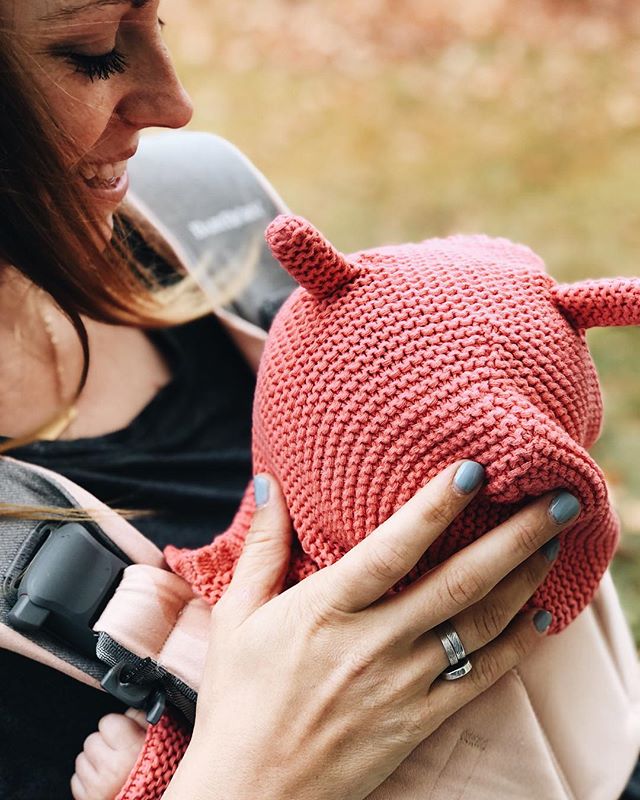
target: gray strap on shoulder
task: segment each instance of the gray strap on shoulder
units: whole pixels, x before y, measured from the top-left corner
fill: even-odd
[[[148,648],[149,630],[158,626],[163,610],[147,600],[138,608],[129,608],[128,601],[136,603],[136,592],[126,591],[124,601],[118,593],[126,571],[140,569],[152,578],[151,594],[163,576],[180,584],[178,594],[186,597],[185,602],[174,601],[176,620],[168,626],[167,636],[179,625],[180,610],[192,604],[191,621],[202,618],[206,623],[199,626],[206,642],[208,607],[198,615],[203,602],[194,599],[187,584],[167,571],[159,551],[116,514],[63,477],[38,467],[3,456],[0,460],[0,497],[2,502],[21,506],[51,507],[62,511],[86,506],[99,516],[97,521],[31,520],[0,518],[0,646],[61,671],[82,682],[105,689],[127,705],[146,710],[148,722],[157,723],[169,702],[192,720],[198,691],[195,679],[191,685],[181,679],[180,657],[189,660],[189,653],[178,652],[175,673],[168,662],[158,657],[161,647]],[[121,617],[133,616],[142,623],[131,640],[133,650],[120,644],[96,624],[117,596]],[[111,610],[112,624],[117,624],[120,617]],[[142,559],[143,566],[136,565],[136,559]],[[168,593],[160,598],[166,604]]]
[[[92,595],[99,606],[104,576],[118,564],[120,571],[132,561],[93,523],[65,525],[60,522],[0,518],[0,646],[16,651],[57,668],[63,663],[70,665],[75,676],[88,683],[97,683],[104,675],[106,668],[90,651],[90,618],[94,612]],[[1,502],[15,505],[72,509],[80,505],[63,487],[29,466],[9,458],[0,458]],[[37,603],[28,602],[25,592],[29,579],[29,567],[37,556],[51,557],[61,565],[64,578],[49,592],[48,587],[34,586],[29,594]],[[87,625],[83,627],[78,615],[64,624],[56,610],[62,596],[70,594],[75,607],[87,612]],[[79,538],[79,549],[87,561],[67,560],[76,534]],[[60,538],[62,546],[56,554],[47,552],[62,527],[67,527]],[[92,557],[95,550],[105,550],[104,562]],[[47,615],[54,626],[45,625]]]
[[[248,278],[225,308],[266,331],[280,305],[297,285],[273,257],[264,239],[264,230],[279,213],[288,213],[287,207],[267,180],[239,150],[221,137],[206,133],[187,131],[175,131],[142,137],[138,152],[129,165],[132,194],[141,207],[168,234],[191,270],[205,274],[205,281],[217,282],[218,287],[234,285],[234,275],[248,274]]]

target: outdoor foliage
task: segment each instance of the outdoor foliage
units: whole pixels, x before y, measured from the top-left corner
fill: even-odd
[[[186,85],[197,105],[193,126],[217,132],[236,142],[269,177],[291,207],[318,225],[342,250],[463,231],[482,231],[526,242],[545,257],[549,271],[561,281],[608,275],[640,275],[640,140],[640,4],[635,0],[255,0],[164,0],[162,13],[168,24],[166,34]],[[603,434],[593,453],[606,472],[625,533],[614,571],[625,605],[640,642],[640,411],[639,328],[590,332],[590,343],[604,386],[606,416]]]

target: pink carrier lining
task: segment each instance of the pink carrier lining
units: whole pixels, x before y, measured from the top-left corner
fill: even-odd
[[[134,565],[127,568],[114,595],[94,626],[94,630],[107,633],[111,638],[141,658],[150,657],[193,689],[198,690],[207,649],[211,608],[204,600],[195,597],[189,585],[182,579],[168,571],[145,565]]]

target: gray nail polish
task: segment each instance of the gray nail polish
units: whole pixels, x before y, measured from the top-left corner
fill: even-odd
[[[465,494],[469,494],[479,487],[484,479],[485,473],[483,466],[476,462],[471,461],[467,461],[459,467],[454,478],[454,483],[457,489]]]
[[[268,479],[260,475],[256,475],[253,480],[254,495],[256,508],[262,508],[268,503],[269,497],[269,492],[270,488]]]
[[[579,501],[571,493],[564,491],[552,500],[549,507],[549,511],[552,517],[557,524],[564,524],[577,515],[581,509]]]
[[[547,631],[551,624],[553,620],[553,616],[550,612],[545,610],[541,610],[536,613],[533,619],[534,624],[536,628],[539,633],[543,633]]]
[[[545,557],[548,562],[553,562],[557,557],[560,547],[560,543],[558,537],[554,537],[554,538],[544,544],[540,549],[540,551]]]

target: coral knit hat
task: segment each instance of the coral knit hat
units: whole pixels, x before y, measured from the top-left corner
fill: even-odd
[[[563,486],[578,495],[584,510],[577,523],[563,533],[559,557],[531,603],[554,613],[553,631],[560,631],[589,603],[616,547],[619,526],[608,501],[603,474],[585,450],[595,442],[601,425],[602,405],[596,373],[584,339],[587,327],[640,324],[640,280],[618,279],[559,285],[545,273],[542,261],[529,249],[502,239],[461,236],[377,249],[342,256],[304,219],[287,216],[277,218],[266,232],[273,254],[301,285],[286,302],[273,323],[260,366],[254,410],[254,470],[273,472],[283,487],[300,545],[291,565],[291,582],[334,562],[382,522],[440,470],[458,458],[474,459],[486,465],[488,482],[464,512],[430,548],[416,570],[419,575],[507,518],[530,498]],[[193,551],[169,548],[164,552],[171,567],[213,604],[229,583],[255,508],[250,486],[230,528],[210,545]],[[160,799],[189,739],[179,721],[166,716],[148,731],[145,746],[119,800]]]
[[[556,488],[566,488],[580,499],[583,511],[577,523],[562,535],[560,554],[548,578],[529,604],[553,612],[553,633],[567,626],[591,600],[616,547],[619,525],[608,499],[604,476],[586,450],[596,441],[601,426],[602,404],[596,372],[584,338],[587,327],[640,324],[640,279],[616,279],[559,285],[546,273],[541,259],[525,246],[483,236],[461,236],[379,248],[344,257],[305,219],[281,215],[270,225],[266,237],[277,260],[300,284],[281,309],[272,326],[259,371],[254,411],[253,470],[272,472],[282,485],[301,547],[292,565],[292,581],[334,562],[393,513],[440,470],[457,459],[474,459],[486,466],[488,483],[465,511],[429,549],[410,578],[421,574],[503,521],[533,497]],[[210,545],[195,551],[167,550],[169,565],[213,603],[228,584],[254,507],[249,490],[230,529]]]

